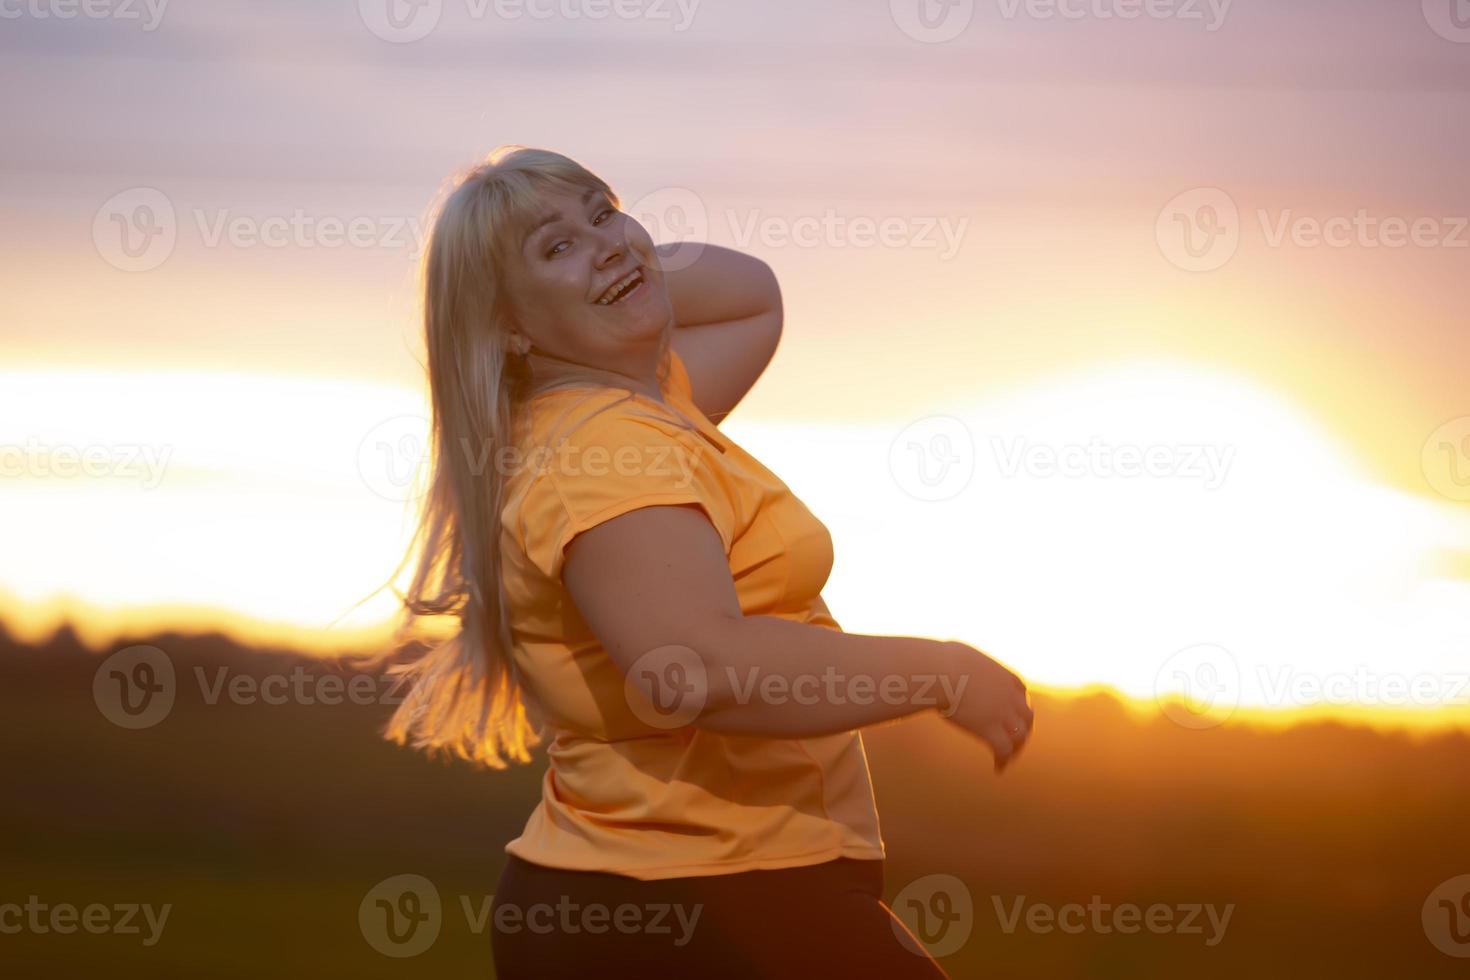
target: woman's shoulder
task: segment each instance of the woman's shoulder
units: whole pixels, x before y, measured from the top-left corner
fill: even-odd
[[[541,397],[528,406],[529,416],[508,456],[513,470],[508,476],[512,489],[543,486],[563,496],[598,494],[619,485],[624,492],[660,490],[663,476],[688,478],[696,471],[708,470],[717,454],[694,425],[676,407],[625,391],[611,390],[564,391]]]
[[[524,450],[553,449],[563,446],[617,445],[632,440],[656,438],[680,442],[697,435],[697,430],[672,400],[660,402],[638,393],[612,388],[586,388],[544,393],[528,403],[525,422],[516,443]]]
[[[515,448],[501,521],[520,532],[527,552],[546,575],[555,578],[560,569],[561,547],[574,534],[637,507],[655,504],[694,503],[703,507],[728,549],[734,538],[735,510],[720,447],[711,443],[673,397],[664,403],[626,390],[591,388],[546,392],[528,403],[528,429]]]
[[[675,439],[698,437],[698,427],[687,416],[690,409],[690,381],[682,359],[670,349],[666,376],[661,386],[662,401],[631,390],[606,386],[582,386],[551,390],[534,395],[525,403],[521,428],[516,441],[523,447],[554,446],[565,441],[594,440],[602,441],[632,438],[651,430]]]

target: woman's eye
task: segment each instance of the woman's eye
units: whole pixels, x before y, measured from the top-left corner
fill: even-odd
[[[563,245],[569,245],[570,243],[563,240],[556,243],[552,248],[547,251],[546,256],[548,258],[561,253],[557,250]],[[600,223],[604,216],[615,214],[614,210],[609,208],[601,211],[595,216],[594,225]]]

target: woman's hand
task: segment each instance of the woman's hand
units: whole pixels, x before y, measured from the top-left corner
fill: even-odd
[[[989,744],[994,753],[996,773],[1002,772],[1024,745],[1032,730],[1034,717],[1024,682],[1011,671],[976,648],[953,641],[950,645],[950,684],[940,686],[947,692],[941,714],[952,723]]]

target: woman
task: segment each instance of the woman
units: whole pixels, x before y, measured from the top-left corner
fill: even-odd
[[[391,739],[500,768],[549,737],[542,801],[509,852],[491,915],[498,976],[945,976],[881,901],[883,847],[859,728],[933,708],[992,746],[1000,769],[1023,745],[1033,721],[1023,682],[978,650],[957,642],[843,633],[819,595],[833,561],[828,532],[783,483],[716,428],[766,367],[781,333],[781,298],[769,267],[737,252],[708,245],[691,268],[664,272],[650,238],[603,181],[558,153],[504,146],[456,182],[436,219],[424,261],[425,326],[433,413],[432,466],[405,629],[448,617],[449,636],[403,670],[414,683],[387,728]]]

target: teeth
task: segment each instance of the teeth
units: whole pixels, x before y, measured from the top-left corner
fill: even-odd
[[[620,292],[636,275],[636,270],[616,283],[608,289],[598,301],[602,305],[609,305]]]
[[[640,271],[635,269],[608,289],[597,301],[599,305],[610,305],[623,289],[638,278]]]

